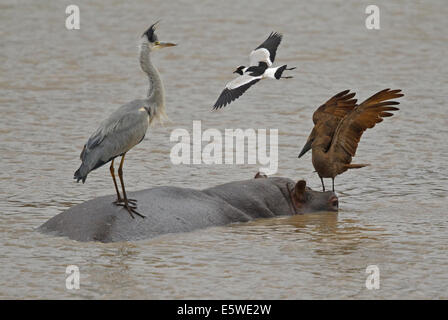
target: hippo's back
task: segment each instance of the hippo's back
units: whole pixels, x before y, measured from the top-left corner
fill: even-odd
[[[96,198],[73,207],[52,218],[42,225],[38,230],[60,236],[65,236],[78,241],[96,241],[109,242],[135,240],[150,238],[167,233],[186,232],[211,226],[220,226],[236,222],[244,222],[258,218],[292,214],[291,207],[286,185],[292,180],[284,178],[271,178],[267,179],[255,179],[233,182],[200,191],[195,189],[171,187],[158,187],[130,193],[129,197],[137,199],[138,209],[136,210],[147,217],[143,219],[137,216],[133,220],[124,208],[114,205],[115,196],[107,196]]]
[[[129,193],[129,197],[138,200],[138,211],[147,217],[143,219],[137,216],[133,220],[126,210],[113,204],[116,196],[106,196],[93,199],[75,206],[52,218],[39,227],[39,231],[59,236],[65,236],[77,241],[91,241],[112,242],[144,239],[167,233],[185,232],[210,226],[219,226],[234,222],[241,222],[250,220],[247,216],[239,210],[229,205],[224,201],[216,197],[210,196],[199,190],[171,187],[158,187]]]

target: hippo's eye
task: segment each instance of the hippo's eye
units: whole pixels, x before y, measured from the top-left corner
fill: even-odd
[[[332,206],[337,207],[338,207],[338,199],[337,198],[333,198],[330,202]]]

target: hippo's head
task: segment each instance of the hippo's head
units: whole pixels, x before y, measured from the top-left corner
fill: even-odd
[[[299,180],[295,185],[293,190],[289,190],[292,202],[295,209],[297,213],[306,213],[320,211],[338,211],[338,198],[334,192],[329,191],[325,192],[315,191],[310,188],[306,186],[306,182],[303,180]]]

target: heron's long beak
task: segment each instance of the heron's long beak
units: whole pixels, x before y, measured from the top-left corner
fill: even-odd
[[[298,157],[299,158],[300,158],[307,152],[311,149],[312,143],[313,141],[312,140],[308,140],[306,144],[304,146]]]
[[[178,44],[167,42],[161,42],[157,41],[156,43],[155,41],[155,47],[158,48],[163,48],[176,46]]]

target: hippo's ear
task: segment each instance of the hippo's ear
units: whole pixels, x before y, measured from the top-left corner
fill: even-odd
[[[255,176],[254,178],[256,179],[261,178],[268,178],[266,174],[258,172]]]
[[[294,193],[297,199],[297,200],[302,201],[305,199],[306,181],[302,180],[299,180],[296,184],[294,189]]]

